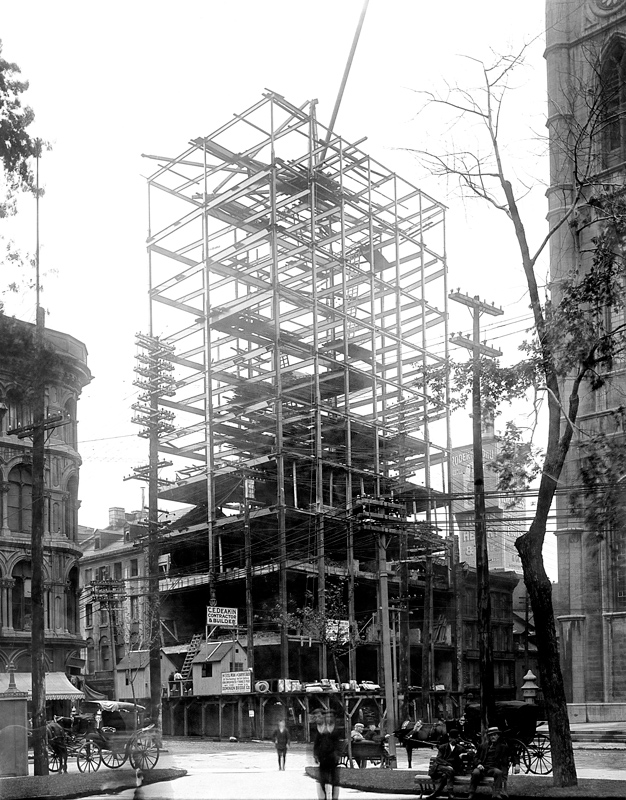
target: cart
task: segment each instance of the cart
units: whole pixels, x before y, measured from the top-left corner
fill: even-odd
[[[89,735],[90,741],[99,748],[102,764],[111,769],[117,769],[128,761],[134,768],[146,771],[155,767],[159,759],[159,746],[155,724],[142,725],[145,708],[136,704],[119,701],[88,701],[84,706],[86,710],[91,711],[95,719],[100,712],[102,725],[93,729]]]
[[[99,769],[101,757],[98,745],[93,742],[90,737],[93,719],[90,715],[77,715],[73,718],[65,717],[56,717],[56,721],[62,726],[65,732],[65,745],[67,749],[67,758],[76,757],[78,769],[82,772],[94,772]],[[61,771],[61,759],[58,753],[48,744],[48,764],[49,772],[55,773]]]
[[[143,725],[142,721],[145,708],[139,705],[118,701],[88,701],[83,704],[82,713],[70,718],[57,718],[65,729],[68,758],[75,755],[80,772],[96,772],[102,764],[111,769],[119,768],[128,761],[134,768],[146,771],[155,767],[159,758],[159,745],[154,724]],[[60,768],[60,758],[49,749],[49,771],[58,772]]]

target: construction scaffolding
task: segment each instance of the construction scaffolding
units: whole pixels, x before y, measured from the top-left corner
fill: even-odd
[[[360,562],[376,561],[375,545],[357,540],[353,511],[358,496],[403,498],[411,516],[429,514],[436,490],[448,491],[449,410],[428,392],[428,377],[447,357],[447,302],[444,206],[375,161],[358,147],[327,131],[316,119],[316,101],[297,107],[275,92],[266,92],[259,101],[208,136],[196,139],[178,157],[146,156],[160,165],[148,179],[151,334],[173,347],[175,394],[159,398],[159,407],[175,413],[174,430],[161,432],[158,450],[175,464],[176,480],[161,497],[205,509],[204,519],[188,520],[186,532],[203,529],[208,549],[207,580],[213,602],[227,570],[239,568],[250,586],[252,569],[278,570],[281,605],[286,608],[288,570],[316,570],[322,599],[328,563],[346,563],[352,588]],[[281,675],[288,676],[286,644]],[[435,427],[440,429],[439,443],[432,442]]]

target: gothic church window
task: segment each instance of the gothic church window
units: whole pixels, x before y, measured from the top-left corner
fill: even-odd
[[[623,45],[619,42],[610,51],[604,62],[601,75],[603,108],[602,134],[602,168],[610,168],[622,162],[626,157],[626,52]]]

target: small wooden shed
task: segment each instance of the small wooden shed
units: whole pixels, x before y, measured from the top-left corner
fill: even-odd
[[[200,650],[192,662],[192,675],[193,687],[192,694],[197,695],[216,695],[226,693],[239,693],[251,690],[251,679],[247,661],[246,646],[239,640],[239,639],[228,641],[209,641],[202,644]]]

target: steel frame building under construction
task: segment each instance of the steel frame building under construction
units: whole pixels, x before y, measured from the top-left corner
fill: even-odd
[[[261,654],[263,635],[268,642],[272,608],[285,620],[292,603],[301,607],[310,597],[323,612],[331,581],[344,591],[351,629],[364,631],[380,607],[381,575],[389,574],[390,594],[400,600],[402,580],[424,585],[420,559],[446,549],[434,528],[445,529],[445,512],[437,511],[437,492],[448,490],[449,431],[446,406],[428,393],[427,377],[447,356],[447,302],[444,206],[392,172],[317,122],[315,101],[297,107],[275,92],[266,92],[257,103],[175,157],[146,156],[159,164],[148,180],[151,335],[166,346],[171,379],[157,400],[159,419],[175,414],[160,426],[159,452],[176,470],[176,480],[160,489],[160,497],[194,507],[160,537],[160,551],[168,554],[168,573],[160,581],[163,625],[177,624],[180,639],[202,630],[206,605],[237,607],[247,623],[249,655],[258,676],[270,669],[283,678],[312,670],[295,651],[287,624],[277,626],[277,662]],[[359,668],[356,649],[347,658],[351,678]],[[327,668],[323,647],[314,660],[323,677]],[[401,618],[408,644],[408,603]]]

